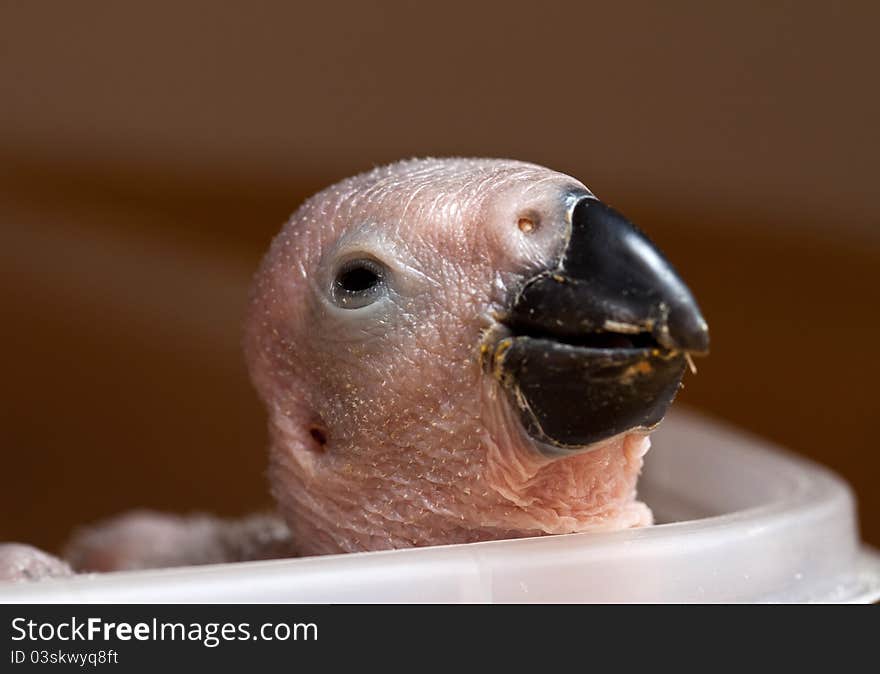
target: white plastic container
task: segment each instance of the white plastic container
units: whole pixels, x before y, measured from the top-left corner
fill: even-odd
[[[690,414],[676,413],[666,420],[656,435],[641,484],[641,496],[652,506],[661,525],[607,534],[581,534],[428,548],[77,577],[73,579],[0,586],[0,601],[46,602],[596,602],[870,602],[880,599],[880,555],[860,544],[853,495],[845,483],[830,471],[721,425]]]

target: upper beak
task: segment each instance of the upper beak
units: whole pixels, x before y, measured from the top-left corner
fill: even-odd
[[[510,310],[503,321],[512,333],[497,342],[492,351],[493,370],[520,411],[525,428],[548,454],[580,449],[627,430],[651,429],[661,420],[679,387],[688,354],[705,355],[709,347],[708,327],[692,295],[666,258],[633,224],[616,211],[590,196],[577,202],[571,214],[570,236],[559,264],[530,278],[515,296]]]

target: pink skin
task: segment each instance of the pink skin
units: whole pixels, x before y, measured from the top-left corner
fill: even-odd
[[[484,368],[481,348],[492,347],[485,334],[499,328],[495,318],[520,282],[557,259],[565,245],[571,188],[586,189],[574,179],[538,166],[508,160],[409,160],[346,180],[308,199],[276,237],[256,276],[245,334],[245,351],[253,382],[268,411],[270,432],[270,483],[282,519],[254,518],[242,522],[143,514],[115,520],[75,537],[67,553],[76,569],[108,570],[384,549],[632,527],[651,524],[650,510],[635,499],[636,483],[650,439],[639,429],[604,441],[579,454],[550,460],[537,452],[495,378]],[[351,309],[335,305],[330,290],[341,263],[365,256],[386,265],[387,295],[366,307]],[[5,553],[0,545],[0,570]]]

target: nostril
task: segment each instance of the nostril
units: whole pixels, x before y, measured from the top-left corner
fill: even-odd
[[[525,234],[529,234],[535,231],[537,227],[537,224],[535,219],[531,217],[523,216],[518,219],[517,225],[521,232]]]

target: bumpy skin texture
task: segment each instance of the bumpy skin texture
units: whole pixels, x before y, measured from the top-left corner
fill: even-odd
[[[293,216],[273,242],[255,278],[244,343],[251,376],[269,414],[271,488],[281,516],[226,522],[207,517],[180,518],[142,512],[115,520],[78,535],[67,550],[75,569],[106,570],[370,550],[643,526],[652,522],[649,508],[636,500],[636,481],[650,440],[639,431],[606,440],[585,453],[552,460],[536,451],[499,384],[483,367],[480,347],[486,332],[498,328],[496,317],[526,278],[554,264],[562,252],[573,192],[588,192],[577,180],[538,166],[514,161],[453,159],[405,161],[345,180],[310,198]],[[330,292],[341,264],[365,256],[386,265],[386,292],[378,301],[360,309],[340,308]],[[524,218],[534,226],[518,226]]]

